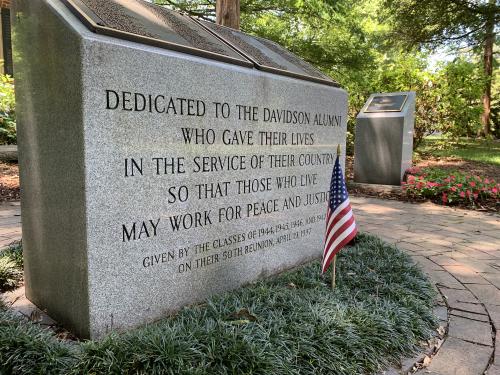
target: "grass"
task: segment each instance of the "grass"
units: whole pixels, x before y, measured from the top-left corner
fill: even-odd
[[[176,315],[138,329],[121,334],[115,333],[102,340],[71,343],[57,340],[49,331],[14,317],[5,309],[0,312],[0,363],[5,373],[26,374],[281,374],[368,374],[375,373],[417,350],[419,341],[428,339],[436,324],[432,311],[434,291],[421,271],[402,252],[372,236],[360,235],[356,246],[342,250],[337,262],[338,281],[336,290],[330,290],[330,271],[321,277],[319,262],[314,262],[282,274],[212,298],[202,305],[186,307]]]
[[[470,139],[462,138],[459,143],[453,143],[451,144],[445,143],[443,139],[438,137],[429,137],[424,140],[418,151],[423,154],[429,154],[436,157],[456,157],[468,160],[481,162],[490,164],[500,166],[500,142],[490,141],[492,140]]]

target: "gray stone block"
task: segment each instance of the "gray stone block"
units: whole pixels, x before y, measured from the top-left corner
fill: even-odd
[[[111,331],[130,328],[163,317],[183,306],[322,256],[326,202],[337,144],[345,148],[347,93],[342,89],[120,39],[90,32],[59,0],[17,0],[13,8],[15,37],[21,184],[23,189],[22,221],[25,256],[26,296],[60,323],[82,337],[99,338]],[[239,117],[237,105],[252,106],[256,116]],[[200,143],[186,141],[186,130],[197,128]],[[288,186],[279,187],[277,182],[288,175]],[[293,123],[294,113],[310,119]],[[227,103],[230,113],[225,112],[215,103]],[[291,110],[292,122],[286,121],[284,111]],[[169,114],[162,112],[175,97]],[[246,181],[258,183],[246,188]],[[216,137],[211,143],[209,129]],[[267,134],[272,144],[264,144]]]
[[[482,322],[456,316],[451,316],[450,321],[448,335],[451,337],[457,338],[484,345],[492,345],[492,334],[491,327],[489,322]]]
[[[372,94],[365,105],[357,116],[356,125],[354,169],[354,181],[360,183],[391,185],[400,185],[405,171],[411,166],[412,162],[413,135],[415,103],[415,92],[400,92],[402,93]],[[402,107],[401,111],[368,111],[372,100],[381,97],[395,97],[407,94],[407,98]]]

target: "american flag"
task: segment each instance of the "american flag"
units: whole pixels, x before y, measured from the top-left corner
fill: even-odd
[[[357,230],[348,195],[342,171],[339,160],[339,154],[337,156],[332,174],[330,187],[328,208],[326,222],[326,227],[325,244],[322,265],[322,274],[327,270],[334,256],[357,235]]]

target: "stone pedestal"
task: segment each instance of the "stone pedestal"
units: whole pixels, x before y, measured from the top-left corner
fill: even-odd
[[[356,124],[355,142],[354,181],[361,183],[392,185],[400,185],[405,172],[412,164],[414,118],[415,106],[415,92],[399,92],[401,93],[375,94],[371,95],[357,117]]]
[[[17,0],[14,5],[16,65],[21,182],[23,192],[22,217],[27,297],[52,317],[82,337],[99,338],[112,330],[129,328],[157,319],[186,305],[322,256],[327,195],[338,143],[345,149],[347,93],[331,85],[261,71],[256,68],[236,51],[219,50],[232,56],[223,61],[211,59],[211,55],[184,53],[185,48],[165,49],[159,41],[151,45],[93,32],[59,0]],[[139,15],[127,27],[140,32]],[[123,7],[134,2],[118,0],[113,3]]]

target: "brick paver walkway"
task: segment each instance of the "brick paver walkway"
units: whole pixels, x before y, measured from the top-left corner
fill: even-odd
[[[446,339],[428,366],[418,373],[436,375],[500,375],[500,350],[494,350],[500,334],[500,216],[462,210],[457,210],[432,204],[410,204],[401,202],[368,198],[351,197],[354,212],[361,231],[374,234],[408,252],[430,277],[446,304],[448,314],[444,313],[444,325],[447,329]],[[0,204],[0,248],[15,240],[19,239],[21,234],[19,204],[15,203]]]
[[[20,203],[18,202],[9,202],[5,203],[0,203],[0,249],[4,248],[4,247],[13,242],[21,239],[21,226]]]
[[[486,373],[489,375],[500,374],[500,350],[495,350],[495,344],[500,336],[500,217],[477,212],[454,209],[433,204],[412,204],[394,201],[355,197],[351,197],[354,212],[361,231],[374,234],[408,252],[430,277],[447,304],[449,321],[446,339],[428,367],[420,371],[424,374],[445,375],[477,375]]]

